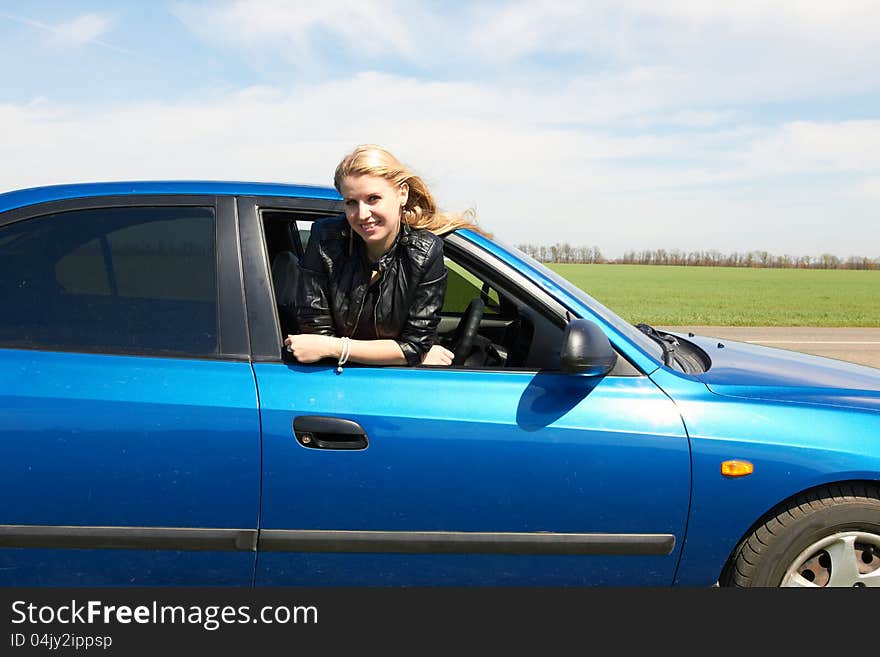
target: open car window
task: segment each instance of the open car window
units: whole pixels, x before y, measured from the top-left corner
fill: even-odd
[[[477,330],[458,366],[470,369],[511,369],[535,371],[560,370],[560,349],[567,320],[563,308],[543,293],[526,289],[525,280],[517,282],[514,275],[492,256],[453,234],[447,237],[444,252],[448,274],[447,287],[438,334],[438,343],[455,352],[461,344],[462,327],[472,302],[480,299],[482,310]],[[312,222],[322,215],[285,210],[263,210],[261,214],[268,257],[271,267],[281,334],[295,332],[293,314],[293,290],[296,266],[308,242]],[[639,371],[621,356],[611,375],[640,375]]]

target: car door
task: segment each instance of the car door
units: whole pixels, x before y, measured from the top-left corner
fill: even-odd
[[[689,501],[690,471],[687,439],[674,404],[643,374],[634,370],[599,378],[535,369],[473,369],[346,366],[340,374],[333,365],[302,365],[281,360],[281,334],[266,323],[263,359],[254,365],[260,396],[263,437],[262,506],[256,585],[670,585],[682,542]],[[271,295],[248,285],[248,312],[272,315]],[[256,260],[245,268],[254,277],[266,270],[265,255],[253,248],[245,256]],[[257,225],[255,209],[241,211],[243,222]],[[250,243],[259,242],[256,227]]]
[[[0,296],[4,313],[0,321],[0,427],[0,581],[5,585],[251,585],[253,581],[259,497],[259,421],[254,380],[249,361],[241,285],[236,220],[232,200],[209,197],[121,197],[53,202],[0,215]]]

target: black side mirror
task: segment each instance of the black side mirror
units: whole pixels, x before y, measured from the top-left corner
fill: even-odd
[[[617,361],[617,354],[612,347],[609,340],[596,323],[586,319],[574,319],[567,325],[563,338],[561,352],[561,368],[563,372],[585,374],[591,376],[603,376],[612,370]]]

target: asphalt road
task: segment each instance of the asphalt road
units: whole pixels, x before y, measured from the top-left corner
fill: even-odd
[[[880,328],[819,328],[797,327],[769,327],[667,326],[656,328],[685,334],[689,331],[699,335],[764,345],[818,355],[880,368]]]

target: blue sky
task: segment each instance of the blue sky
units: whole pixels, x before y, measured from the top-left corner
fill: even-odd
[[[480,223],[508,243],[597,245],[611,258],[631,249],[766,250],[776,254],[880,257],[880,1],[789,1],[720,3],[680,0],[484,2],[219,0],[64,2],[0,0],[0,190],[82,180],[195,178],[330,183],[335,163],[357,143],[382,143],[427,179],[445,209],[476,208]]]

